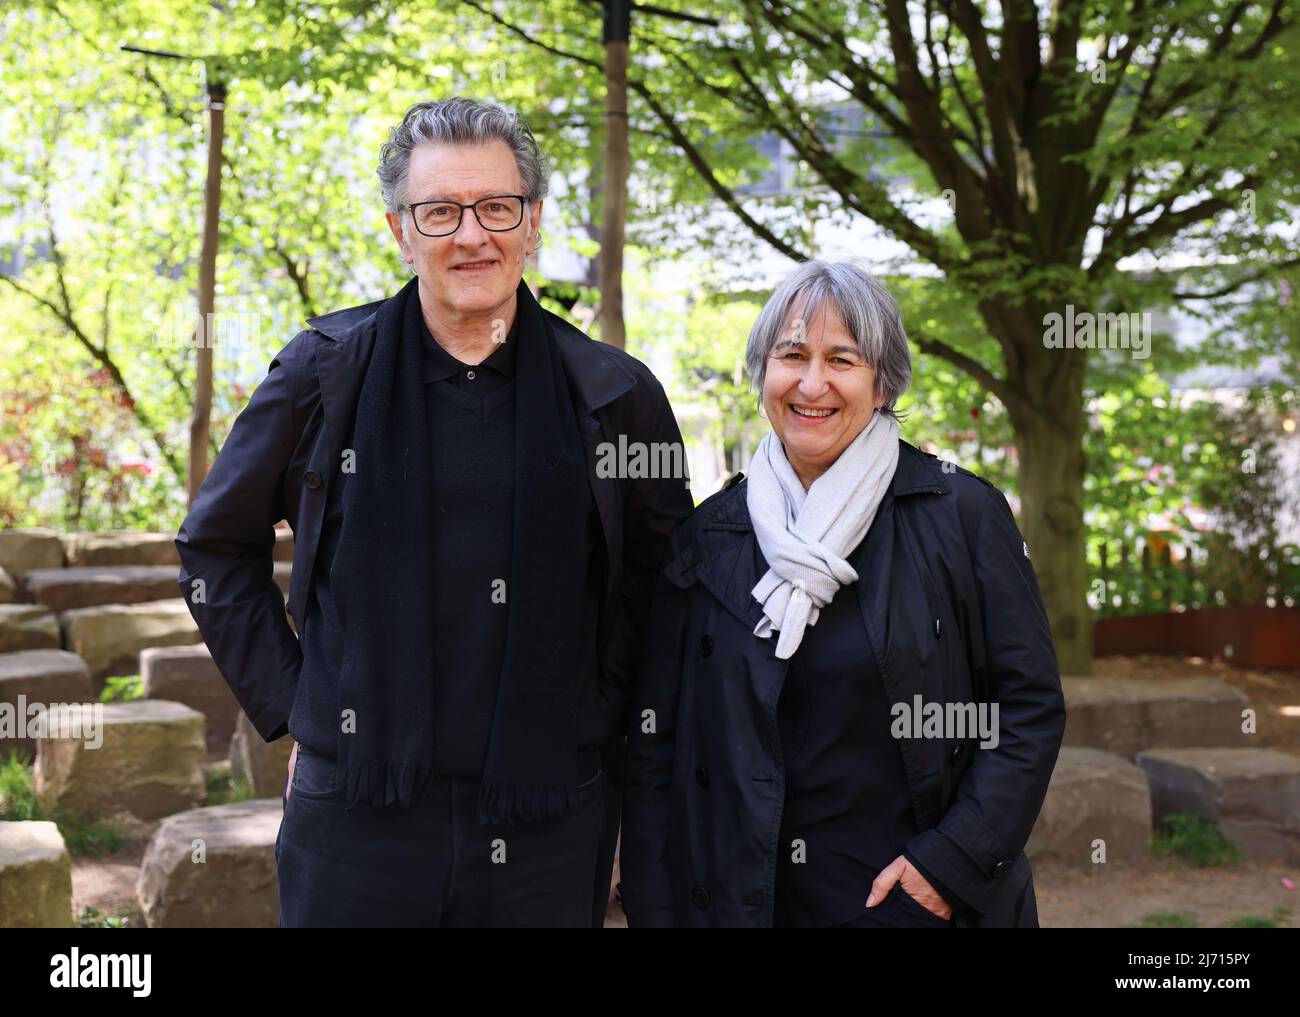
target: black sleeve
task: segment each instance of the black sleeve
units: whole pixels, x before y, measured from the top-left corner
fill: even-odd
[[[629,479],[624,507],[622,581],[617,610],[603,658],[601,688],[607,729],[621,736],[628,722],[627,709],[635,682],[655,586],[655,576],[666,560],[673,530],[693,510],[685,469],[685,445],[663,387],[647,371],[640,377],[633,407],[620,426],[626,429],[628,442],[643,442],[649,447],[666,446],[678,450],[683,476]]]
[[[921,874],[939,894],[955,913],[971,910],[969,906],[952,890],[937,877],[927,870],[922,862],[913,856],[910,851],[904,848],[903,855]]]
[[[271,361],[268,372],[237,419],[180,528],[175,542],[182,562],[178,584],[215,663],[256,730],[268,742],[285,735],[302,660],[299,642],[287,620],[283,595],[273,579],[274,524],[286,516],[282,493],[284,476],[302,427],[296,407],[306,334],[302,332]]]
[[[1004,496],[988,486],[973,549],[973,566],[976,589],[982,605],[990,697],[999,707],[999,739],[996,747],[977,750],[959,785],[952,804],[937,827],[923,831],[906,845],[906,854],[918,868],[933,875],[973,909],[982,913],[991,906],[1003,877],[1026,844],[1042,806],[1064,733],[1065,705],[1049,624],[1027,549]]]
[[[628,731],[628,746],[620,868],[620,883],[623,905],[631,927],[672,927],[677,922],[669,860],[670,821],[679,691],[681,681],[688,594],[661,574],[657,579],[644,651],[633,697],[633,709]]]

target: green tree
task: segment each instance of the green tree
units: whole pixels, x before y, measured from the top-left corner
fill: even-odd
[[[665,131],[703,184],[756,238],[796,260],[808,256],[801,221],[745,199],[737,146],[770,129],[792,147],[821,202],[875,223],[943,277],[977,317],[978,331],[943,335],[910,326],[921,350],[964,371],[1005,407],[1016,437],[1023,525],[1044,591],[1063,671],[1087,673],[1091,655],[1084,517],[1086,407],[1091,375],[1108,359],[1096,349],[1048,347],[1050,315],[1152,312],[1179,301],[1232,318],[1238,339],[1297,347],[1299,325],[1278,312],[1279,285],[1296,282],[1294,243],[1300,140],[1300,72],[1292,56],[1298,39],[1294,6],[1286,0],[1256,3],[1227,0],[1063,0],[1047,9],[1027,0],[882,0],[878,2],[736,0],[714,6],[720,26],[660,28],[645,20],[634,34],[631,88],[638,116]],[[486,3],[463,1],[512,37],[574,67],[599,68],[598,41],[583,5],[540,4],[505,15]],[[924,202],[944,197],[953,213],[943,223],[926,221]],[[1121,271],[1121,262],[1141,255],[1152,264],[1142,275]],[[1164,268],[1161,258],[1176,252],[1202,269]],[[1252,351],[1226,343],[1218,352],[1239,359]],[[1253,286],[1254,304],[1231,302]]]

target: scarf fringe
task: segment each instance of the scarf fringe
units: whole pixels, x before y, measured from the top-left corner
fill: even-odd
[[[576,785],[553,785],[531,786],[514,784],[502,781],[490,781],[485,778],[480,789],[478,809],[480,823],[509,826],[556,818],[577,812],[578,800]]]
[[[361,802],[376,806],[399,805],[409,807],[424,796],[434,775],[431,764],[425,763],[384,764],[371,762],[351,765],[344,773],[342,780],[348,809]]]
[[[578,812],[578,795],[576,785],[555,785],[529,786],[500,781],[490,782],[485,779],[480,788],[477,813],[481,824],[510,826],[562,817]],[[354,765],[345,771],[342,778],[348,809],[361,802],[376,806],[399,804],[405,808],[422,799],[435,775],[429,764],[385,764],[372,762]]]

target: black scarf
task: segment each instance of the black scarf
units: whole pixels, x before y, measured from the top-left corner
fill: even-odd
[[[432,575],[431,467],[423,375],[422,337],[403,327],[408,302],[420,299],[414,279],[378,309],[376,339],[359,396],[354,431],[355,469],[342,494],[343,522],[329,581],[346,639],[340,676],[339,770],[349,803],[409,805],[423,796],[432,775],[433,660],[432,582],[455,582],[457,577]],[[517,291],[516,408],[512,569],[506,592],[508,619],[503,665],[479,800],[479,821],[509,824],[549,818],[576,811],[577,765],[577,710],[582,640],[592,634],[572,631],[571,610],[583,594],[587,565],[565,550],[582,546],[586,520],[573,509],[589,480],[576,412],[555,339],[529,289],[521,281]]]

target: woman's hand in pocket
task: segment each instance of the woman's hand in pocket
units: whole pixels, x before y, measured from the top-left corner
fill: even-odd
[[[914,866],[901,855],[882,870],[873,882],[866,906],[873,907],[886,897],[896,882],[900,882],[902,891],[928,911],[944,920],[952,918],[952,909]]]

